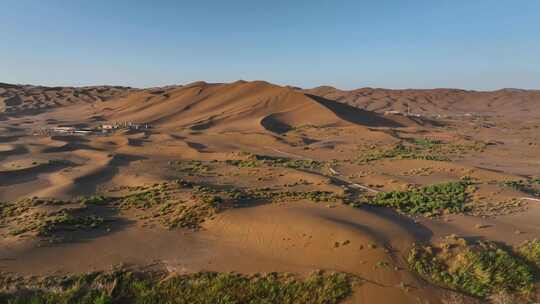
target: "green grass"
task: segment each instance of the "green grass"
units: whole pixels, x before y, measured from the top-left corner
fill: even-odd
[[[409,190],[403,191],[381,192],[367,202],[368,204],[378,206],[390,207],[407,214],[413,215],[436,216],[445,213],[460,213],[468,210],[466,203],[469,194],[472,190],[467,182],[462,181],[460,182],[451,182],[431,185],[420,188],[414,188]]]
[[[289,274],[277,274],[246,276],[230,273],[214,273],[208,272],[176,276],[165,279],[161,276],[152,276],[139,273],[118,272],[111,274],[94,274],[65,279],[55,284],[50,284],[50,278],[48,288],[34,289],[20,289],[16,293],[0,294],[0,302],[11,304],[21,304],[25,303],[40,304],[98,304],[109,303],[162,304],[235,303],[301,303],[326,304],[339,303],[352,293],[352,279],[348,275],[337,273],[330,274],[314,273],[304,280]]]
[[[531,295],[534,285],[534,269],[522,259],[516,256],[510,251],[492,242],[478,242],[469,244],[463,239],[452,237],[439,244],[432,246],[415,246],[411,251],[407,259],[410,268],[424,278],[438,285],[483,298],[500,293],[507,293],[527,297]]]

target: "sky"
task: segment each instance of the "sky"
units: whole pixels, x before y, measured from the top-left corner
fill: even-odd
[[[103,84],[147,87],[187,83],[200,80],[211,82],[229,82],[237,80],[265,80],[273,83],[307,88],[323,85],[330,85],[344,89],[367,87],[402,88],[426,88],[447,87],[480,90],[507,88],[540,89],[540,1],[536,0],[327,0],[232,0],[198,1],[166,0],[3,0],[0,31],[0,82],[56,86],[65,85],[98,85]]]

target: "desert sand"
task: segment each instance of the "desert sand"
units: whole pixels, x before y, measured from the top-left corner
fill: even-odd
[[[279,86],[262,81],[230,83],[197,83],[160,88],[138,89],[122,87],[53,88],[25,85],[0,84],[0,200],[4,210],[0,222],[0,272],[12,276],[51,276],[103,271],[116,267],[156,267],[178,274],[204,271],[235,272],[246,274],[282,272],[304,275],[317,270],[348,273],[358,279],[344,303],[447,303],[455,291],[417,275],[409,266],[406,258],[414,244],[434,243],[451,234],[470,240],[488,240],[512,246],[540,237],[540,189],[532,181],[529,188],[507,186],[511,181],[532,180],[540,175],[540,91],[509,90],[482,92],[444,89],[430,90],[361,89],[346,92],[330,87],[306,89]],[[467,211],[414,214],[365,202],[378,194],[464,179],[473,183],[473,189],[467,192]],[[60,211],[83,222],[59,222],[51,227],[39,222],[48,216],[57,216]],[[93,134],[51,131],[59,127],[73,127],[79,130],[94,130]],[[459,291],[462,303],[474,303],[481,298]],[[411,148],[404,154],[386,153],[403,144]],[[100,195],[107,203],[93,204],[89,198]],[[112,131],[102,131],[105,125],[120,125]],[[211,199],[212,209],[204,206]]]

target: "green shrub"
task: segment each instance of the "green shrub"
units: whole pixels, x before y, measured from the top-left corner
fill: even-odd
[[[449,183],[435,184],[420,188],[415,188],[405,191],[380,192],[372,199],[368,201],[368,204],[395,208],[401,212],[413,215],[435,216],[444,213],[460,213],[468,210],[466,203],[469,190],[467,182],[447,182]]]

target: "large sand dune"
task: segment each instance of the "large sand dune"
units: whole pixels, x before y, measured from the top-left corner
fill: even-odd
[[[188,128],[194,131],[225,132],[267,130],[276,133],[283,133],[304,125],[342,127],[354,125],[365,126],[401,126],[403,125],[375,113],[359,110],[330,100],[304,94],[291,89],[270,84],[262,81],[248,82],[239,81],[231,84],[210,84],[199,82],[184,86],[157,90],[144,90],[114,101],[100,104],[108,120],[142,122],[161,128],[172,129]]]

